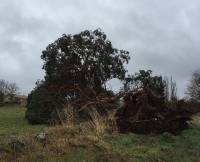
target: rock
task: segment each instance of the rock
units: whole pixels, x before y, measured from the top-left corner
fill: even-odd
[[[42,133],[37,134],[35,137],[36,140],[44,145],[45,145],[50,142],[49,137],[46,133],[42,132]]]
[[[41,134],[37,134],[36,137],[37,139],[41,141],[46,140],[46,133],[39,133]]]

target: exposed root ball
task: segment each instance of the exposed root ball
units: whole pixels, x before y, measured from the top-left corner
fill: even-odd
[[[144,134],[152,133],[156,133],[169,132],[175,134],[179,134],[184,129],[188,128],[188,122],[191,118],[192,113],[188,111],[182,100],[178,102],[172,106],[170,106],[162,102],[162,99],[154,94],[151,90],[147,89],[143,89],[136,92],[131,92],[124,96],[124,105],[117,111],[116,116],[117,120],[117,124],[119,131],[123,133],[132,132]]]

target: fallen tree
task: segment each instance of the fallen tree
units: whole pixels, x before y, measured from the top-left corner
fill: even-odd
[[[192,112],[188,109],[184,101],[179,101],[172,106],[170,106],[164,103],[161,98],[154,93],[148,88],[143,88],[136,91],[132,91],[127,93],[124,97],[124,103],[122,107],[117,111],[116,115],[116,120],[119,131],[123,133],[132,132],[143,134],[169,132],[175,134],[179,134],[184,129],[188,128],[188,123],[191,119]]]

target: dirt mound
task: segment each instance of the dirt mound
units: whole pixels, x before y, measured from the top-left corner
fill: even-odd
[[[116,116],[117,120],[117,124],[119,131],[123,133],[132,132],[143,134],[169,132],[175,134],[179,134],[184,129],[188,127],[187,121],[191,120],[192,113],[188,110],[186,105],[185,105],[184,101],[179,101],[175,104],[171,105],[171,106],[164,103],[164,101],[161,97],[157,96],[149,89],[142,89],[135,92],[130,92],[124,96],[124,105],[117,111]]]

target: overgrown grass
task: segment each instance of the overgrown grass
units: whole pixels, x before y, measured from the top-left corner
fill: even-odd
[[[46,126],[42,125],[38,125],[34,126],[29,125],[26,119],[25,118],[25,109],[24,107],[16,106],[8,106],[4,107],[0,107],[0,139],[4,139],[3,138],[12,136],[17,135],[21,135],[27,133],[35,133],[40,132],[44,130]]]
[[[116,130],[111,133],[107,128],[109,120],[102,119],[95,114],[92,123],[83,123],[79,125],[71,123],[69,122],[60,126],[51,127],[45,130],[46,134],[46,141],[39,141],[35,139],[35,133],[39,131],[44,131],[44,127],[45,126],[37,127],[28,125],[24,120],[23,116],[19,116],[15,115],[15,121],[22,120],[24,121],[18,123],[23,125],[25,131],[21,131],[22,126],[17,126],[14,130],[16,131],[5,131],[7,135],[14,132],[20,136],[16,139],[19,139],[27,144],[19,149],[14,150],[10,147],[9,142],[0,143],[0,161],[8,162],[12,161],[27,162],[88,162],[142,162],[200,162],[200,114],[195,116],[193,122],[190,126],[190,128],[186,130],[179,136],[175,136],[168,133],[165,133],[161,135],[137,135],[132,133],[128,134],[119,134]],[[21,107],[15,110],[8,109],[12,115],[9,117],[3,119],[7,121],[7,126],[13,126],[13,124],[8,124],[13,116],[13,111],[21,111]],[[29,134],[24,135],[24,132],[29,131],[29,129],[33,131]],[[22,117],[23,119],[18,119]]]

